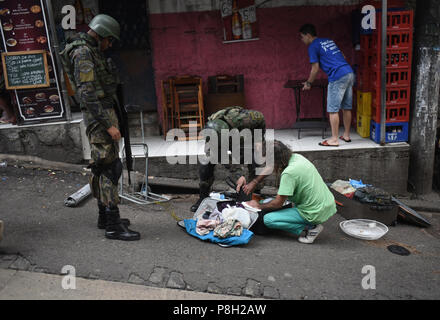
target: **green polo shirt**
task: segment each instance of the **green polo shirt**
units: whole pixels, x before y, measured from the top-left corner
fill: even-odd
[[[307,159],[303,156],[298,154],[293,154],[288,165],[281,175],[280,186],[278,191],[278,195],[285,196],[292,202],[306,221],[312,224],[320,224],[326,221],[336,213],[336,207],[335,200],[333,195],[325,183],[314,165]]]

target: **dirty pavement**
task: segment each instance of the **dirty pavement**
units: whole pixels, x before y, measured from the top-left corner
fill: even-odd
[[[196,194],[174,194],[171,202],[161,205],[139,206],[125,202],[120,206],[121,216],[131,220],[133,229],[141,233],[141,240],[134,242],[111,241],[104,238],[104,231],[97,229],[97,207],[94,199],[89,198],[76,208],[67,208],[63,200],[87,184],[87,175],[83,173],[8,165],[0,169],[0,220],[4,221],[5,232],[4,239],[0,244],[0,272],[22,272],[28,277],[35,275],[60,275],[64,266],[72,265],[81,281],[108,281],[157,289],[176,289],[184,293],[197,293],[226,295],[232,298],[299,299],[440,299],[440,212],[419,212],[432,223],[432,227],[426,229],[402,223],[390,228],[388,234],[376,241],[364,241],[349,237],[340,230],[339,223],[345,220],[337,214],[324,225],[324,231],[313,245],[300,244],[295,237],[286,233],[275,232],[265,236],[254,236],[248,245],[225,248],[193,238],[176,225],[176,218],[192,218],[189,207],[196,199]],[[373,266],[376,274],[375,289],[363,289],[364,266]],[[401,245],[411,253],[406,256],[396,255],[386,248],[391,245]],[[8,299],[7,285],[0,276],[0,298]]]

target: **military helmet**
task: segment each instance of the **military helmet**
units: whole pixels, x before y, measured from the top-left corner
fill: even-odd
[[[91,29],[103,38],[112,37],[120,41],[120,25],[117,20],[116,20],[110,16],[103,14],[99,14],[93,18],[89,25],[90,29]]]
[[[224,121],[219,119],[215,119],[207,122],[206,127],[206,129],[212,129],[216,131],[217,133],[221,133],[221,130],[225,129],[228,130],[230,129],[228,124]]]

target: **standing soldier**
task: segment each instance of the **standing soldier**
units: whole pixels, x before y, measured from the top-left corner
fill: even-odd
[[[217,154],[220,159],[221,142],[222,130],[228,130],[236,129],[240,132],[245,129],[250,129],[254,139],[255,134],[254,130],[258,129],[262,130],[262,137],[264,140],[265,128],[265,119],[262,113],[258,111],[243,109],[245,108],[235,106],[226,108],[215,113],[208,117],[208,121],[205,129],[210,129],[214,130],[219,138]],[[202,201],[209,196],[211,188],[214,182],[214,174],[215,164],[210,162],[206,164],[199,164],[199,184],[200,192],[198,201],[191,207],[191,212],[196,212]],[[237,182],[237,192],[241,187],[247,186],[246,190],[253,191],[256,189],[261,190],[262,184],[254,180],[256,167],[253,150],[256,141],[252,141],[252,163],[248,165],[248,170],[250,183],[246,185],[246,180],[243,174],[237,174],[234,178],[239,178]],[[240,164],[244,164],[243,158],[245,147],[242,140],[240,142]],[[206,151],[209,158],[209,150]]]
[[[113,63],[105,58],[103,52],[112,46],[113,41],[120,40],[120,26],[118,22],[108,15],[100,14],[95,17],[89,25],[90,29],[87,33],[80,33],[72,38],[68,39],[66,47],[61,54],[65,70],[78,96],[86,127],[86,131],[91,149],[91,165],[92,175],[89,180],[93,196],[98,199],[99,214],[98,227],[106,230],[105,234],[106,238],[129,241],[140,239],[140,234],[126,228],[131,223],[126,219],[120,219],[118,205],[120,201],[118,191],[118,182],[123,170],[121,161],[119,157],[119,142],[121,135],[119,128],[119,123],[115,108],[118,108],[117,89],[119,82]]]

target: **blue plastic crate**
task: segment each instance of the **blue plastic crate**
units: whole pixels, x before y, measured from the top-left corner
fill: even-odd
[[[409,135],[409,122],[397,122],[395,123],[386,123],[386,130],[385,141],[386,143],[403,142],[407,142]],[[380,131],[381,129],[380,123],[376,123],[375,121],[371,120],[370,133],[370,138],[377,143],[380,143],[381,133]]]

